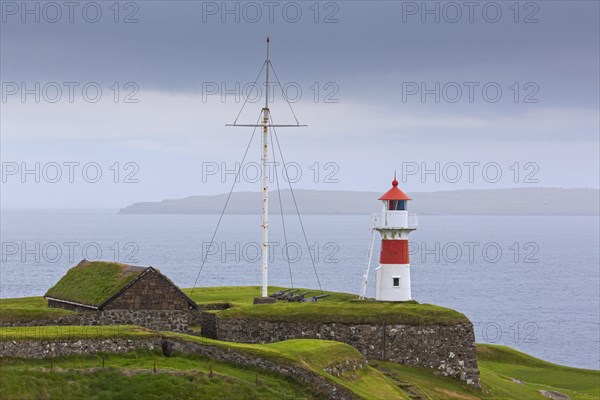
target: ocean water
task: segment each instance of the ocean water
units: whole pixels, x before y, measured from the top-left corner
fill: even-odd
[[[433,303],[453,308],[466,314],[474,323],[478,342],[505,344],[552,362],[583,368],[600,369],[600,274],[599,243],[600,221],[598,217],[452,216],[420,216],[418,229],[410,235],[413,297],[421,303]],[[182,287],[203,286],[230,285],[259,285],[261,277],[259,216],[225,215],[215,238],[216,247],[208,248],[219,216],[212,215],[118,215],[115,210],[48,211],[3,210],[1,216],[1,238],[0,297],[40,296],[72,266],[84,258],[112,260],[156,267]],[[366,262],[366,251],[369,238],[370,216],[304,216],[303,221],[311,250],[310,257],[296,216],[285,216],[288,247],[286,251],[280,215],[271,215],[272,261],[270,271],[270,283],[274,285],[304,287],[346,292],[359,293]],[[376,237],[367,295],[374,295],[374,268],[378,262],[379,245]],[[200,266],[205,255],[206,261],[200,274]]]

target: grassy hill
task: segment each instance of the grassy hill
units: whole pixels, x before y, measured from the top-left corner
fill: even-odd
[[[103,370],[101,355],[60,357],[49,360],[0,359],[0,388],[0,399],[60,398],[67,399],[91,398],[96,399],[128,398],[175,399],[181,398],[204,399],[244,399],[319,398],[305,385],[261,370],[212,360],[202,357],[177,354],[173,357],[165,357],[157,350],[108,355]],[[363,356],[352,347],[339,342],[308,339],[287,341],[262,345],[224,342],[195,336],[166,332],[156,332],[133,326],[89,327],[67,326],[53,326],[40,331],[39,327],[0,328],[0,341],[83,339],[94,337],[100,339],[121,337],[134,340],[158,335],[207,346],[213,346],[248,354],[282,364],[290,364],[307,370],[339,384],[364,399],[405,399],[405,393],[389,378],[376,369],[369,367],[337,377],[323,371],[328,366],[349,361],[363,360]],[[103,395],[94,392],[94,387],[102,387]],[[158,374],[150,374],[156,361]],[[199,386],[198,393],[192,393],[195,385]],[[31,383],[23,386],[22,381]],[[75,394],[69,390],[79,390]]]
[[[240,317],[282,322],[287,321],[358,323],[379,323],[383,322],[414,325],[419,324],[452,324],[469,321],[466,316],[454,310],[430,304],[420,304],[414,301],[398,303],[392,302],[358,301],[355,294],[323,291],[330,296],[322,299],[315,303],[293,303],[281,302],[264,307],[257,307],[252,305],[253,300],[260,292],[259,287],[213,287],[209,288],[185,289],[183,291],[199,305],[226,303],[232,307],[219,313],[219,317],[223,318]],[[275,292],[283,288],[277,287],[269,287],[269,293]],[[311,295],[317,295],[322,293],[313,289]],[[301,292],[310,291],[307,289],[297,289]]]
[[[259,287],[218,287],[190,289],[182,290],[199,305],[226,304],[232,308],[219,312],[221,317],[240,317],[266,319],[273,321],[312,321],[319,319],[335,322],[375,323],[434,324],[453,324],[459,322],[469,322],[465,315],[454,310],[430,304],[420,304],[414,301],[399,303],[357,301],[357,296],[353,294],[330,292],[323,292],[331,296],[314,303],[280,303],[262,307],[256,307],[251,304],[259,292]],[[71,311],[48,308],[45,300],[41,296],[15,299],[0,299],[0,322],[28,321],[44,318],[50,318],[73,314]],[[269,287],[270,293],[283,289],[278,287]],[[321,293],[313,290],[311,294],[316,295]],[[298,289],[303,293],[308,289]]]
[[[0,399],[60,398],[65,399],[268,399],[315,399],[319,397],[304,384],[261,370],[213,360],[203,357],[178,354],[166,358],[157,351],[136,351],[130,353],[105,355],[105,369],[102,369],[102,355],[59,357],[49,360],[0,359]],[[316,340],[295,340],[263,345],[222,342],[188,335],[153,331],[131,326],[117,326],[91,331],[100,337],[122,337],[134,340],[159,335],[248,353],[281,363],[294,364],[320,375],[348,389],[361,399],[515,399],[522,400],[544,399],[539,390],[558,392],[568,395],[572,399],[590,400],[600,398],[600,372],[566,367],[552,364],[502,346],[478,345],[483,391],[478,391],[458,381],[434,375],[430,370],[377,361],[362,370],[335,377],[322,370],[331,364],[362,358],[352,347],[337,342]],[[91,330],[81,327],[63,326],[45,330],[43,335],[37,328],[0,328],[0,340],[31,340],[88,338]],[[153,372],[155,362],[157,371]]]
[[[526,400],[545,399],[539,391],[557,392],[568,395],[571,399],[590,400],[600,399],[600,372],[562,366],[546,362],[504,346],[478,344],[477,347],[482,386],[482,391],[476,391],[458,382],[433,375],[430,370],[411,367],[389,362],[377,362],[372,365],[400,385],[426,399],[441,400],[462,399],[466,400],[485,399],[513,399]]]
[[[0,322],[10,323],[19,321],[22,322],[28,322],[36,320],[57,318],[68,315],[75,314],[75,312],[67,310],[55,308],[49,308],[47,305],[47,300],[40,296],[34,296],[36,297],[12,298],[0,299]]]
[[[318,375],[346,388],[362,399],[544,399],[541,390],[566,394],[572,399],[600,399],[600,372],[566,367],[546,362],[506,347],[479,344],[477,348],[483,391],[478,391],[457,380],[439,377],[430,370],[405,366],[389,362],[371,361],[368,367],[338,376],[331,375],[323,370],[332,364],[360,359],[362,355],[352,347],[338,342],[307,339],[286,341],[263,345],[224,342],[191,335],[154,331],[134,326],[108,326],[96,327],[55,326],[47,327],[0,328],[0,341],[43,340],[123,337],[132,340],[161,336],[250,354],[282,364],[292,364]],[[55,358],[51,360],[0,359],[0,399],[60,398],[65,399],[257,399],[317,399],[317,395],[305,384],[256,368],[251,368],[201,357],[178,354],[165,358],[158,350],[106,355],[104,370],[101,355]],[[223,315],[242,315],[249,318],[265,318],[264,310],[272,310],[271,318],[313,319],[315,314],[333,318],[370,321],[385,320],[425,322],[429,319],[440,321],[456,321],[465,318],[461,313],[440,307],[412,302],[391,304],[370,302],[357,303],[353,294],[335,293],[317,303],[309,304],[283,303],[266,307],[249,305],[258,292],[258,287],[215,287],[184,291],[200,304],[226,303],[232,308],[219,312]],[[73,314],[67,310],[49,309],[41,296],[29,298],[0,300],[0,322],[24,321]],[[152,372],[155,361],[158,372]]]
[[[0,399],[14,400],[21,399],[109,400],[116,399],[130,400],[223,399],[313,399],[317,398],[308,387],[265,372],[222,363],[199,357],[178,357],[166,358],[151,352],[133,352],[125,354],[108,356],[105,361],[106,369],[101,369],[101,356],[71,357],[55,358],[52,371],[48,361],[3,360],[0,378]],[[153,366],[156,359],[158,372],[153,374]]]

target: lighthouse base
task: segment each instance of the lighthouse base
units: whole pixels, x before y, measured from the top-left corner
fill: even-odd
[[[405,301],[412,300],[411,290],[410,269],[410,264],[381,264],[376,270],[376,293],[375,298],[379,301]]]

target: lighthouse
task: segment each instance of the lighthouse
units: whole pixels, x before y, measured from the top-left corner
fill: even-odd
[[[398,182],[395,176],[392,182],[392,188],[379,198],[382,203],[382,214],[375,214],[373,229],[379,232],[381,236],[381,249],[379,266],[376,270],[376,300],[385,301],[404,301],[411,300],[411,286],[409,252],[409,245],[408,238],[410,233],[417,228],[417,219],[415,214],[409,214],[407,205],[411,198],[398,188]]]

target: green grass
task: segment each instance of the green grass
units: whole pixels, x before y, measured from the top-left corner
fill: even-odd
[[[340,342],[311,339],[292,340],[268,344],[249,344],[225,342],[194,336],[169,332],[160,332],[165,337],[197,343],[201,345],[214,346],[247,354],[282,364],[290,364],[310,371],[345,387],[365,399],[406,398],[403,392],[389,379],[373,368],[367,368],[337,377],[327,374],[324,369],[338,363],[363,360],[362,354],[352,347]],[[0,340],[48,340],[98,338],[113,338],[117,337],[139,339],[159,334],[156,332],[133,326],[100,326],[96,327],[68,326],[54,326],[50,327],[34,327],[0,328]],[[98,366],[98,358],[80,357],[87,362],[75,363],[76,357],[57,358],[56,366],[62,368],[75,368],[84,369]],[[49,365],[49,360],[3,360],[2,365],[5,373],[8,366],[16,366]],[[78,384],[94,385],[103,378],[98,375],[80,374],[82,380],[77,379]],[[110,355],[110,367],[134,367],[121,360],[122,355]],[[222,398],[254,398],[252,397],[236,397],[236,394],[225,391]],[[162,368],[174,368],[170,357]],[[11,393],[19,399],[20,393],[15,388]],[[152,362],[143,362],[144,368],[150,368]],[[31,396],[36,397],[32,393],[26,392],[23,397]],[[190,357],[177,354],[178,358],[186,359]],[[169,377],[168,380],[177,380],[181,377]],[[112,376],[120,382],[125,378]],[[53,396],[59,396],[60,392],[53,392]],[[19,376],[18,368],[12,371]],[[54,388],[53,382],[46,383]],[[43,381],[43,376],[39,376],[40,382]],[[71,360],[63,363],[65,359]],[[186,366],[184,361],[181,365]]]
[[[229,304],[231,308],[219,312],[219,316],[225,318],[229,317],[263,319],[274,321],[302,321],[368,323],[436,324],[451,324],[469,321],[464,315],[456,311],[438,306],[413,302],[392,303],[388,302],[358,301],[355,294],[327,292],[330,296],[315,303],[296,303],[278,302],[277,304],[252,306],[253,299],[261,293],[259,287],[213,287],[207,288],[187,289],[182,290],[198,304]],[[15,299],[0,299],[0,322],[28,321],[45,318],[50,318],[73,314],[73,312],[60,309],[48,308],[45,300],[41,296]],[[270,287],[269,294],[282,288]],[[313,290],[314,295],[321,293]]]
[[[116,263],[99,261],[83,261],[69,270],[66,275],[62,277],[56,285],[49,289],[45,296],[67,300],[87,305],[98,306],[108,299],[143,272],[143,268]]]
[[[263,345],[223,342],[189,335],[161,332],[162,335],[251,354],[279,363],[288,363],[305,368],[345,387],[365,399],[408,398],[406,384],[425,399],[543,399],[538,390],[557,391],[568,395],[573,399],[600,399],[600,372],[567,367],[545,362],[505,346],[477,345],[483,391],[477,391],[458,381],[437,376],[427,369],[415,368],[387,362],[376,362],[377,369],[369,367],[335,378],[322,370],[340,361],[362,359],[360,353],[353,348],[338,342],[307,339],[287,341]],[[94,399],[117,398],[230,398],[235,399],[258,398],[315,398],[306,387],[262,371],[180,355],[166,359],[159,354],[109,355],[111,369],[101,371],[93,370],[99,358],[89,357],[64,359],[59,373],[42,369],[47,361],[2,360],[0,384],[9,389],[0,392],[0,398],[90,398]],[[334,293],[316,303],[287,303],[253,306],[251,301],[260,294],[259,287],[216,287],[183,290],[199,304],[227,303],[233,307],[218,312],[220,317],[253,318],[277,321],[302,321],[366,323],[449,324],[469,321],[463,314],[441,307],[413,302],[397,303],[356,301],[356,294]],[[0,328],[0,340],[69,339],[107,337],[145,338],[159,333],[133,326],[104,326],[98,327],[51,326],[47,327]],[[25,298],[0,300],[0,321],[23,321],[73,314],[65,310],[48,308],[42,297]],[[159,374],[138,373],[148,370],[155,357],[159,360]],[[218,377],[206,378],[207,363],[218,366]],[[254,383],[257,373],[261,384]],[[272,286],[270,293],[281,289]]]
[[[288,321],[313,322],[366,323],[393,323],[414,325],[421,324],[427,325],[438,324],[454,324],[468,321],[467,317],[456,311],[439,306],[414,302],[385,302],[363,301],[357,300],[357,295],[344,293],[326,292],[330,296],[320,300],[316,303],[291,303],[280,301],[276,304],[269,304],[256,306],[252,304],[254,298],[260,295],[260,287],[214,287],[210,288],[185,289],[184,292],[200,305],[204,304],[225,303],[232,306],[228,310],[218,311],[220,318],[240,318],[259,319],[280,322]],[[282,289],[278,287],[269,287],[269,294]],[[317,295],[321,292],[313,290],[310,295]],[[300,289],[301,293],[309,289]]]
[[[512,384],[511,378],[519,380],[525,383],[524,387],[536,390],[542,389],[554,390],[567,394],[573,399],[600,399],[600,371],[574,368],[558,365],[541,360],[505,346],[489,345],[477,345],[478,351],[479,364],[482,374],[487,380],[502,383],[497,385],[499,389],[504,387],[505,382]],[[508,393],[513,387],[509,384],[504,393]]]
[[[439,400],[454,399],[477,399],[481,398],[483,393],[459,381],[434,375],[430,369],[411,367],[390,362],[376,361],[372,362],[373,367],[377,369],[392,379],[398,384],[405,385],[409,385],[413,391],[419,394],[422,398]],[[516,397],[507,397],[511,399]]]
[[[263,371],[211,360],[197,356],[185,356],[165,357],[155,352],[144,351],[115,355],[108,355],[105,360],[105,370],[101,369],[102,361],[101,356],[60,357],[53,359],[52,371],[49,360],[18,360],[14,359],[2,360],[0,378],[0,399],[91,399],[95,400],[114,399],[158,399],[162,400],[189,399],[313,399],[317,398],[306,385]],[[157,374],[151,373],[156,360]]]
[[[260,297],[261,291],[260,286],[226,286],[222,287],[200,287],[193,289],[182,289],[182,291],[198,304],[203,304],[226,303],[232,306],[252,305],[255,297]],[[352,294],[324,291],[323,293],[331,295],[319,301],[330,302],[346,302],[357,299],[358,295]],[[298,293],[310,291],[309,296],[319,295],[322,293],[318,290],[312,289],[299,289]],[[268,290],[269,294],[285,289],[281,287],[270,286]]]
[[[305,339],[291,340],[267,344],[248,344],[218,341],[206,338],[172,333],[163,333],[168,336],[198,343],[226,348],[249,354],[279,363],[285,363],[295,365],[307,369],[348,389],[363,398],[372,400],[381,399],[403,399],[407,398],[404,392],[397,387],[391,380],[373,368],[368,367],[354,373],[347,373],[339,377],[335,377],[324,372],[324,368],[349,360],[363,360],[362,354],[352,347],[341,342],[312,339]]]
[[[509,348],[501,346],[477,344],[482,386],[482,391],[478,391],[461,382],[433,375],[432,370],[405,366],[389,362],[376,362],[376,367],[396,381],[410,384],[414,390],[424,398],[436,400],[457,399],[513,399],[524,400],[545,398],[539,393],[540,390],[555,391],[566,394],[572,399],[588,400],[600,398],[600,371],[595,371],[566,367],[546,362]],[[521,380],[523,384],[516,383],[512,379]]]
[[[199,357],[178,354],[167,358],[156,352],[138,351],[125,354],[109,354],[106,359],[106,370],[99,370],[101,360],[100,356],[58,357],[53,360],[54,371],[49,371],[49,360],[0,359],[0,399],[51,398],[79,399],[148,398],[262,399],[315,398],[304,385],[258,369],[243,367]],[[364,399],[407,399],[409,390],[415,392],[425,399],[496,399],[541,400],[540,390],[557,391],[568,395],[573,399],[588,400],[600,398],[600,371],[577,369],[549,363],[503,346],[477,345],[483,391],[478,391],[456,380],[437,376],[429,369],[411,367],[389,362],[373,361],[371,366],[336,377],[327,374],[322,369],[347,360],[361,360],[362,356],[357,350],[343,343],[312,339],[292,340],[263,345],[224,342],[196,336],[161,331],[164,336],[249,354],[281,364],[291,364],[308,370],[345,387]],[[64,326],[52,327],[42,335],[38,334],[40,327],[0,328],[0,340],[69,339],[95,337],[116,337],[139,339],[160,333],[133,326],[89,327]],[[149,374],[156,359],[159,374]],[[206,376],[212,364],[216,376],[212,378]],[[524,382],[519,385],[514,379]],[[257,373],[259,384],[255,383]]]
[[[15,322],[19,321],[23,322],[27,322],[35,320],[56,318],[68,315],[75,314],[75,312],[56,308],[49,308],[47,305],[47,301],[42,297],[27,297],[23,298],[16,298],[0,299],[0,322]]]
[[[358,301],[344,304],[323,302],[317,303],[280,303],[269,305],[236,307],[217,312],[220,318],[244,318],[283,322],[287,321],[300,322],[353,323],[377,324],[382,323],[416,325],[447,325],[459,323],[468,323],[468,319],[462,314],[453,310],[438,306],[426,304],[400,303],[370,302]]]

